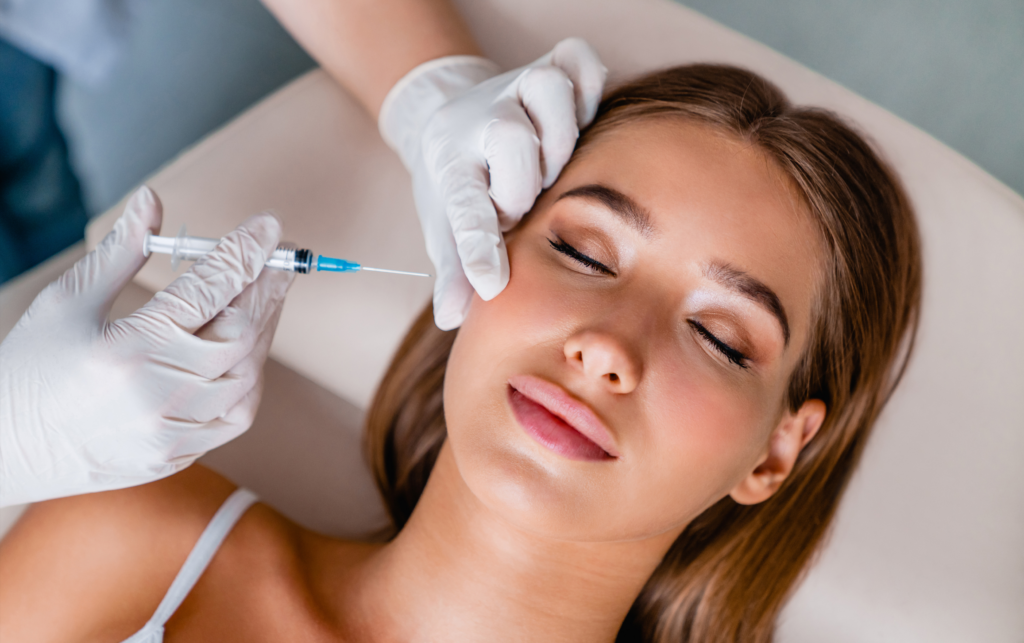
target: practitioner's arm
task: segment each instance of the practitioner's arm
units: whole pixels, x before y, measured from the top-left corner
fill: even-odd
[[[474,41],[448,0],[263,0],[270,9],[319,62],[376,116],[383,139],[397,152],[412,175],[414,194],[428,253],[437,271],[434,295],[434,319],[442,330],[460,326],[474,293],[489,300],[502,291],[510,277],[502,232],[511,228],[531,208],[542,187],[551,186],[572,153],[578,132],[594,118],[606,73],[595,52],[580,39],[567,39],[531,65],[500,75],[497,64],[478,56]]]
[[[264,4],[317,62],[341,84],[354,94],[375,118],[387,93],[405,74],[423,62],[451,55],[479,55],[479,48],[449,0],[263,0]]]

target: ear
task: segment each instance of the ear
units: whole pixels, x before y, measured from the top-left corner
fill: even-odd
[[[791,472],[802,449],[815,435],[823,423],[826,413],[826,405],[820,400],[812,399],[804,402],[796,412],[787,412],[771,435],[766,452],[753,471],[730,492],[730,496],[739,504],[750,505],[762,502],[772,496]]]

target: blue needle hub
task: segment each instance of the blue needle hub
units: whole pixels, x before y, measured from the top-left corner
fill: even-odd
[[[360,264],[342,259],[327,257],[323,255],[319,255],[317,261],[317,271],[350,272],[358,271],[362,268]]]

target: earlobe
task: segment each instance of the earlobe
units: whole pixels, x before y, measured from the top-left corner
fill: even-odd
[[[820,400],[812,399],[804,402],[796,412],[786,414],[772,433],[765,455],[752,472],[731,491],[730,495],[736,503],[748,505],[763,502],[774,494],[791,472],[801,451],[822,426],[827,410],[825,404]]]

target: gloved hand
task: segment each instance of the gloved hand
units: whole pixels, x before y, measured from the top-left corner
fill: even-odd
[[[147,230],[160,231],[162,207],[155,194],[145,186],[134,194],[113,230],[100,245],[49,286],[37,298],[0,346],[0,506],[131,486],[159,479],[185,468],[205,452],[231,440],[249,428],[260,399],[262,368],[293,273],[262,269],[282,234],[278,220],[270,214],[253,215],[226,237],[215,249],[129,317],[109,323],[107,317],[115,297],[145,263],[141,248]]]
[[[592,48],[582,39],[566,39],[557,44],[553,51],[531,64],[500,75],[494,62],[474,56],[455,56],[428,62],[414,69],[389,92],[378,119],[383,139],[397,152],[412,175],[415,199],[429,255],[437,271],[434,296],[435,323],[444,330],[461,325],[474,290],[486,301],[498,295],[508,282],[509,268],[502,232],[511,228],[529,211],[542,188],[550,187],[572,154],[578,134],[595,116],[607,72]]]

